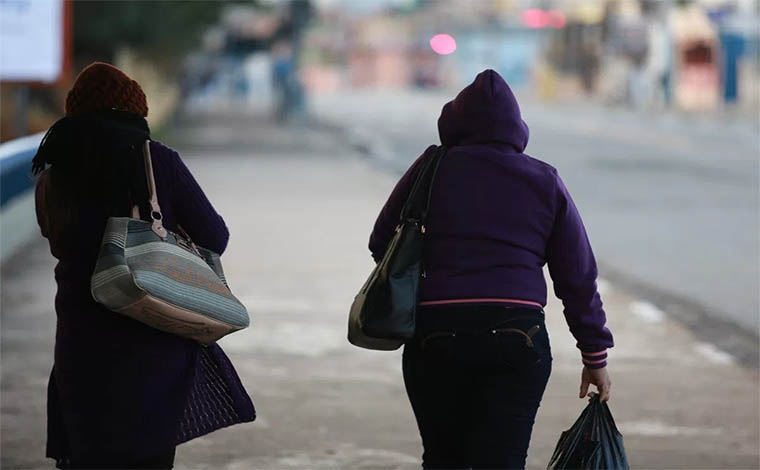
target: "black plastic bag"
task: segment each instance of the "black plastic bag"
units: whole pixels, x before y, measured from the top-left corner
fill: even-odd
[[[598,394],[593,394],[587,406],[571,428],[563,432],[547,467],[548,470],[572,469],[588,469],[592,470],[615,469],[629,469],[622,436],[618,430],[607,404],[600,401]]]

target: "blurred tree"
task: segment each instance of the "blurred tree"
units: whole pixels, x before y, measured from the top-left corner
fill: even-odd
[[[200,40],[203,30],[217,21],[222,10],[229,4],[242,4],[261,6],[258,0],[160,0],[142,1],[124,0],[102,1],[81,1],[74,1],[73,15],[74,61],[81,64],[94,60],[111,60],[119,47],[129,47],[145,57],[156,59],[155,63],[163,67],[172,67],[180,61],[186,52],[197,46]]]

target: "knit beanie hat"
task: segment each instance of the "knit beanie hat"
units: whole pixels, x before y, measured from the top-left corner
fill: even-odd
[[[131,112],[144,117],[148,116],[148,109],[146,97],[140,85],[114,66],[99,62],[94,62],[85,68],[78,76],[73,86],[67,95],[65,105],[65,115],[74,116],[90,112],[113,109]]]

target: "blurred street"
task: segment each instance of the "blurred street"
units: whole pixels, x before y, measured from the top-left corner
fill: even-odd
[[[350,346],[345,338],[348,307],[373,265],[365,244],[376,215],[395,182],[397,174],[380,169],[351,147],[366,140],[312,127],[275,127],[264,117],[246,112],[208,112],[184,117],[166,133],[165,143],[178,149],[229,226],[232,236],[223,260],[231,287],[252,312],[252,326],[221,341],[255,402],[259,418],[253,423],[222,430],[179,447],[176,468],[260,469],[281,468],[418,468],[422,449],[400,375],[400,353],[367,352]],[[657,120],[632,129],[624,114],[612,122],[604,112],[595,120],[576,121],[536,106],[525,106],[525,118],[533,130],[528,152],[559,167],[585,216],[598,257],[607,265],[650,268],[636,273],[684,295],[717,302],[749,327],[752,319],[737,312],[758,312],[750,294],[756,292],[757,272],[741,259],[757,259],[756,228],[757,162],[747,158],[752,143],[741,132],[729,134],[695,123],[691,135]],[[758,375],[652,306],[646,298],[634,297],[605,276],[600,285],[617,346],[609,352],[613,388],[611,409],[622,431],[632,468],[758,468]],[[1,468],[52,468],[52,462],[44,460],[46,385],[55,334],[53,263],[45,241],[38,237],[2,266],[2,445]],[[555,367],[539,413],[528,458],[529,468],[545,468],[560,433],[573,423],[586,403],[577,398],[581,363],[557,301],[551,298],[547,311]],[[375,123],[349,116],[393,156],[392,168],[402,168],[435,138],[434,127],[440,98],[431,96],[429,105],[382,115],[380,101],[351,107],[384,119]],[[648,143],[650,133],[669,134],[670,148],[653,148]],[[715,274],[722,268],[733,273],[723,284]],[[706,231],[719,243],[700,243]],[[406,102],[398,99],[382,108],[387,111]]]

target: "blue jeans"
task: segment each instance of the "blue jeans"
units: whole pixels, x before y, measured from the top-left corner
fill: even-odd
[[[479,468],[524,468],[534,419],[551,372],[551,353],[542,310],[526,308],[507,308],[499,306],[427,307],[418,312],[416,340],[404,346],[403,371],[406,388],[419,428],[423,445],[423,469]]]

